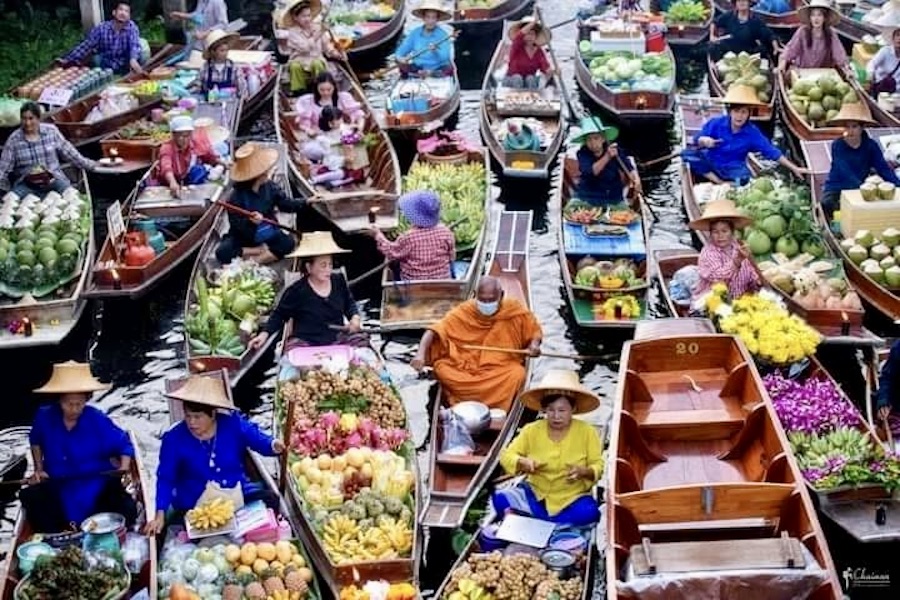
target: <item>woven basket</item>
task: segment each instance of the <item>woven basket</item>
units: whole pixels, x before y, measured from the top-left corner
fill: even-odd
[[[455,153],[446,155],[441,155],[430,153],[424,153],[423,158],[426,162],[438,164],[464,164],[468,162],[468,153],[465,151],[459,151]]]

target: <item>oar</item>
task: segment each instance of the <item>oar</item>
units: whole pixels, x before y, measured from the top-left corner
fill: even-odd
[[[892,452],[894,451],[895,447],[889,422],[889,419],[886,417],[882,419],[883,426],[887,437],[888,450]]]
[[[116,469],[107,471],[75,474],[66,476],[50,477],[45,481],[51,482],[68,481],[96,477],[106,477],[125,474],[127,471],[119,469]],[[30,483],[30,478],[23,478],[23,479],[0,481],[0,485],[15,485],[19,486]]]
[[[226,210],[249,217],[254,213],[221,200],[217,200],[213,203],[223,206]],[[295,235],[302,237],[302,232],[296,229],[280,223],[274,220],[262,217],[261,221],[270,224]]]
[[[399,195],[380,190],[364,190],[344,192],[334,193],[318,193],[308,198],[306,202],[325,202],[348,198],[363,197],[372,197],[395,198]]]
[[[526,349],[505,348],[492,346],[470,345],[462,345],[462,349],[502,352],[513,354],[526,355],[531,355],[530,351]],[[540,356],[546,357],[559,358],[587,361],[596,361],[603,360],[603,357],[599,356],[572,354],[540,351]]]
[[[427,47],[409,56],[404,62],[408,63],[419,56],[431,50],[431,46],[437,47],[447,41],[456,38],[459,34],[459,30],[453,30],[438,41],[431,44]],[[401,63],[397,62],[392,65],[379,69],[373,72],[370,79],[378,79],[392,71],[399,68]]]
[[[638,166],[641,168],[646,168],[672,159],[678,157],[681,153],[683,149],[679,149],[666,155],[644,162],[639,163]]]
[[[654,222],[658,222],[659,218],[651,206],[646,200],[642,193],[638,191],[632,181],[632,189],[637,196],[638,201],[642,206],[646,207],[654,221]],[[619,167],[623,174],[631,180],[631,176],[627,167],[621,157],[617,153],[616,157]]]
[[[548,50],[560,92],[564,98],[568,113],[568,118],[571,122],[577,118],[567,90],[565,81],[552,48],[551,42],[548,42]],[[545,27],[541,11],[539,7],[535,7],[535,14],[539,23]]]

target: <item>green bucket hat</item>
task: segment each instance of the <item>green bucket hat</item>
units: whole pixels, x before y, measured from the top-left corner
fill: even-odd
[[[589,135],[597,133],[603,134],[607,142],[612,142],[616,140],[619,134],[619,130],[615,127],[611,126],[604,126],[599,117],[593,116],[589,116],[581,119],[579,128],[580,132],[577,136],[573,137],[571,141],[576,144],[583,144]]]

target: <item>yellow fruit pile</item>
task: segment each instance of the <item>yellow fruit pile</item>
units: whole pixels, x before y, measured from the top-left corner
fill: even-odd
[[[325,522],[322,531],[324,545],[331,561],[338,565],[369,560],[381,560],[397,558],[410,555],[414,533],[406,523],[390,517],[379,518],[376,525],[367,528],[361,527],[357,521],[343,514],[336,514]]]
[[[210,501],[205,502],[188,511],[186,517],[192,528],[200,530],[214,529],[225,525],[234,517],[235,509],[232,501],[221,498],[216,498]]]
[[[250,542],[246,543],[242,546],[232,545],[227,546],[225,550],[225,557],[237,575],[252,573],[259,576],[268,570],[272,570],[282,575],[286,566],[293,565],[299,569],[304,579],[308,582],[312,582],[312,572],[308,567],[303,556],[294,544],[286,540],[281,540],[274,544],[266,542],[257,544]]]

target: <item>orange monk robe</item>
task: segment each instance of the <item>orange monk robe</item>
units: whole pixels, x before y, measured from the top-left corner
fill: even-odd
[[[535,315],[517,299],[502,299],[497,313],[489,318],[479,314],[474,298],[455,307],[440,321],[430,327],[436,337],[428,351],[428,364],[432,365],[436,376],[443,386],[451,404],[465,400],[478,400],[493,408],[501,408],[508,411],[525,379],[524,356],[512,353],[463,349],[464,345],[492,346],[514,349],[526,349],[532,340],[543,335]]]

